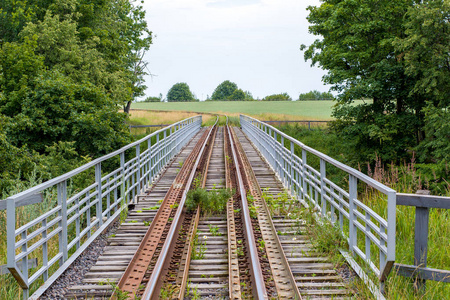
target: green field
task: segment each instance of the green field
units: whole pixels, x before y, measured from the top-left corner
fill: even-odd
[[[315,120],[332,120],[331,114],[333,105],[337,102],[333,101],[277,101],[269,102],[247,101],[228,102],[226,101],[209,101],[207,102],[164,102],[148,103],[140,102],[132,104],[132,109],[160,110],[167,111],[183,111],[206,112],[219,112],[232,115],[241,113],[256,116],[263,116],[267,119]]]

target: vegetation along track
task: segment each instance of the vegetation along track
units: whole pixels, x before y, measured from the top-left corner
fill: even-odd
[[[300,219],[290,219],[287,214],[300,211],[298,203],[293,201],[283,189],[277,178],[240,129],[234,128],[213,126],[200,132],[151,188],[138,198],[138,204],[130,210],[127,219],[119,227],[115,235],[108,238],[108,245],[96,263],[84,277],[82,283],[72,286],[66,294],[66,298],[123,299],[127,297],[145,299],[300,299],[345,299],[351,297],[351,292],[345,286],[331,263],[313,250]]]

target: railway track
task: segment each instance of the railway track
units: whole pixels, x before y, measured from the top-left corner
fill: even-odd
[[[288,197],[275,175],[239,128],[217,127],[217,121],[214,126],[200,131],[144,195],[138,195],[139,200],[115,234],[108,239],[108,245],[93,267],[84,277],[82,283],[69,287],[66,299],[123,299],[127,295],[132,299],[219,299],[347,299],[352,296],[327,258],[316,254],[310,243],[301,221],[287,218],[281,214],[275,214],[266,202],[268,196],[275,202],[280,196]],[[223,209],[216,213],[207,213],[199,206],[188,210],[185,205],[190,190],[204,189],[206,193],[216,193],[224,188],[234,191],[225,201]]]

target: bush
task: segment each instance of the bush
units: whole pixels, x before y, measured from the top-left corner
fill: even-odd
[[[208,214],[225,212],[227,202],[231,197],[235,193],[228,189],[215,189],[208,191],[202,188],[196,188],[189,191],[187,195],[186,203],[186,207],[187,211],[194,211],[199,206],[203,215]]]

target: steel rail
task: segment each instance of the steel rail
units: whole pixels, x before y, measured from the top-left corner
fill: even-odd
[[[203,153],[205,149],[212,132],[218,121],[218,117],[216,122],[211,129],[210,129],[206,138],[199,153],[193,168],[188,179],[186,186],[179,204],[179,208],[178,208],[168,234],[165,241],[162,249],[157,261],[141,299],[145,300],[149,300],[153,295],[159,282],[160,276],[162,272],[164,264],[168,254],[177,229],[180,218],[186,199],[187,194],[192,183],[198,166],[200,162]]]
[[[253,277],[256,289],[255,293],[254,293],[257,299],[268,299],[268,296],[259,260],[255,239],[251,222],[250,215],[246,193],[238,161],[236,152],[233,146],[236,146],[231,134],[231,129],[227,125],[228,136],[231,146],[232,153],[233,157],[233,161],[235,162],[237,181],[239,186],[239,192],[241,197],[242,205],[242,210],[244,218],[244,222],[245,230],[247,236],[248,246]]]
[[[227,202],[227,210],[228,250],[228,264],[229,278],[228,282],[229,286],[229,299],[238,300],[242,299],[240,282],[239,263],[237,248],[236,224],[233,206],[234,202],[232,196]],[[226,189],[231,189],[233,185],[231,175],[231,163],[226,160],[225,158]],[[227,127],[223,127],[224,135],[224,153],[225,157],[229,155],[228,144],[228,140],[226,137]],[[227,119],[226,126],[228,126],[228,117]]]
[[[177,299],[184,299],[185,290],[187,285],[190,263],[191,259],[191,255],[193,244],[191,241],[195,233],[196,233],[200,217],[200,207],[198,206],[195,213],[195,217],[191,226],[193,229],[189,234],[187,243],[189,244],[186,252],[186,256],[184,264],[183,276],[181,280],[181,285]],[[205,188],[206,184],[206,180],[208,173],[209,166],[214,146],[216,136],[217,132],[217,128],[216,124],[218,123],[219,117],[218,115],[216,122],[213,126],[212,130],[214,133],[211,140],[210,145],[210,150],[207,155],[206,163],[204,167],[202,175],[203,177],[202,184],[201,188]]]
[[[126,292],[135,293],[142,280],[160,241],[168,221],[169,217],[173,210],[172,206],[181,195],[184,185],[185,179],[190,172],[190,166],[194,163],[196,156],[199,152],[201,147],[201,143],[207,135],[205,131],[200,139],[186,160],[183,166],[175,179],[176,182],[181,181],[180,183],[172,184],[156,214],[150,226],[142,240],[136,252],[119,281],[117,285],[118,288]],[[113,293],[112,298],[116,297],[115,293]]]
[[[243,166],[250,192],[254,198],[257,205],[258,222],[261,229],[263,240],[264,238],[267,256],[269,260],[272,271],[272,274],[279,299],[294,299],[301,300],[302,298],[298,288],[293,274],[280,241],[276,229],[274,225],[266,202],[262,197],[261,189],[249,160],[241,143],[238,143],[237,147],[241,157]],[[234,137],[238,140],[235,132]]]

